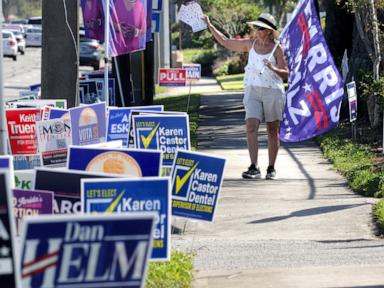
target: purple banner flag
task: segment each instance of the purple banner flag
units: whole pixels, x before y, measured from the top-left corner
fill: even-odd
[[[104,41],[104,14],[102,5],[101,0],[81,0],[81,4],[83,15],[83,19],[86,37],[90,39],[95,39],[100,41]]]
[[[146,22],[147,16],[147,0],[109,0],[110,10],[110,27],[108,43],[107,56],[112,57],[129,53],[136,51],[145,49],[147,36],[146,33],[147,26]]]
[[[340,105],[344,94],[344,83],[335,65],[324,38],[313,0],[301,0],[293,14],[291,22],[286,26],[280,37],[280,41],[287,57],[289,70],[288,88],[283,120],[281,124],[280,133],[280,139],[285,142],[296,142],[306,140],[321,134],[337,127],[339,120]]]

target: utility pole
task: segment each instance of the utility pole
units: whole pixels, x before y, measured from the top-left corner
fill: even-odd
[[[3,48],[2,33],[0,33],[0,53],[1,57],[0,66],[0,155],[3,155],[7,154],[7,140],[6,142],[7,136],[6,124],[5,113],[5,105],[3,81]],[[3,19],[2,1],[0,1],[0,25],[2,25]]]
[[[78,93],[79,41],[78,33],[79,27],[78,13],[79,9],[79,0],[42,0],[42,26],[43,30],[42,45],[42,67],[41,71],[42,89],[42,99],[67,99],[68,107],[76,106],[76,102]]]

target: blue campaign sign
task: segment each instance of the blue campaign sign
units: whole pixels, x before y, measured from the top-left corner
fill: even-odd
[[[219,196],[220,191],[222,184],[226,159],[196,152],[184,151],[179,151],[176,155],[174,164],[172,170],[172,215],[187,218],[205,221],[213,221]]]
[[[186,70],[186,73],[187,81],[191,81],[200,80],[201,76],[201,64],[184,64],[183,63],[182,68]]]
[[[82,211],[86,213],[95,212],[113,212],[134,213],[146,211],[154,211],[157,215],[155,222],[153,248],[151,259],[155,261],[170,259],[170,227],[171,223],[170,204],[170,191],[169,178],[124,179],[86,179],[82,180]]]
[[[135,149],[101,148],[92,148],[86,147],[72,146],[69,148],[68,165],[67,169],[76,170],[80,170],[92,172],[98,172],[124,175],[132,177],[137,177],[160,176],[162,155],[160,151],[140,150]]]
[[[0,169],[10,169],[12,164],[12,160],[11,160],[10,156],[0,156]]]
[[[160,0],[152,0],[152,10],[157,11],[161,11],[162,9],[162,4],[163,6],[162,2],[164,1]]]
[[[153,11],[152,14],[152,26],[151,24],[152,33],[160,32],[160,20],[161,14],[159,12]]]
[[[49,117],[49,119],[57,119],[69,118],[69,110],[57,108],[50,108]]]
[[[177,150],[190,150],[189,120],[188,115],[152,115],[146,116],[142,115],[138,115],[133,117],[133,125],[135,137],[135,142],[136,148],[143,149],[149,149],[160,150],[163,154],[163,166],[172,166],[174,157]]]
[[[123,140],[123,146],[127,148],[128,140],[128,136],[130,128],[131,110],[150,111],[163,111],[164,107],[163,105],[154,105],[152,106],[145,106],[122,108],[110,108],[108,113],[107,134],[107,141]]]
[[[97,215],[87,216],[83,215],[67,216],[58,215],[54,217],[40,216],[26,219],[23,234],[21,261],[22,283],[22,288],[43,287],[64,287],[68,288],[93,287],[143,287],[148,259],[152,249],[153,226],[155,214],[150,213],[133,215]]]

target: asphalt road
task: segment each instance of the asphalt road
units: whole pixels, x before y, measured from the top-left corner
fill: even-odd
[[[14,61],[10,58],[3,58],[3,72],[4,90],[5,100],[8,100],[16,98],[19,96],[19,91],[27,89],[28,90],[30,85],[37,84],[41,82],[41,48],[27,47],[25,55],[18,55],[17,61]],[[88,67],[79,67],[79,73],[92,70],[92,68]]]

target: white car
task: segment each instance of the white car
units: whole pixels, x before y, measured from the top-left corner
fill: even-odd
[[[26,47],[26,43],[24,35],[22,32],[15,30],[10,29],[7,31],[11,31],[14,34],[17,41],[18,46],[18,50],[23,56],[25,53]]]
[[[17,41],[13,33],[9,31],[4,30],[2,31],[3,43],[3,56],[7,57],[11,57],[15,62],[17,59],[18,48]]]
[[[28,28],[26,31],[26,45],[27,47],[32,46],[37,47],[41,47],[42,43],[42,29],[37,27],[32,27],[34,28]]]

